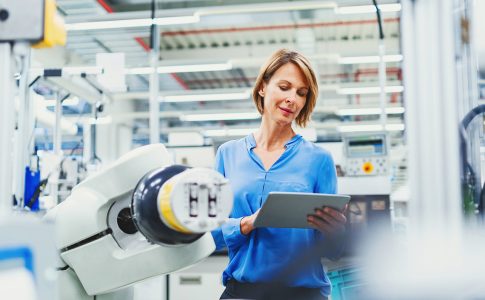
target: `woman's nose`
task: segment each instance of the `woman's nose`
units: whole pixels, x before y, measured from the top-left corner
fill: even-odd
[[[295,102],[296,100],[296,98],[293,94],[292,96],[288,96],[285,100],[286,103],[290,104]]]
[[[290,92],[287,96],[285,100],[285,102],[289,102],[287,103],[294,102],[296,99],[296,92],[290,91]]]

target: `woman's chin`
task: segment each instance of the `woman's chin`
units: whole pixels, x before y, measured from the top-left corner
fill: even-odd
[[[281,119],[275,120],[275,122],[278,126],[283,127],[290,126],[290,128],[293,121],[293,119],[287,118],[285,119]]]

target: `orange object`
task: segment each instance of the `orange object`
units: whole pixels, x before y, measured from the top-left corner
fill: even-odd
[[[363,164],[362,168],[365,173],[368,174],[372,173],[372,172],[374,169],[374,167],[372,163],[368,162],[367,162]]]

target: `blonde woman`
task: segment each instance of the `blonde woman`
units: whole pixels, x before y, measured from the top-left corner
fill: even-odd
[[[271,191],[323,193],[330,194],[336,192],[336,175],[334,163],[329,153],[295,133],[292,127],[293,122],[300,126],[305,127],[315,106],[318,94],[318,84],[313,70],[307,59],[298,52],[282,49],[274,53],[262,67],[254,85],[253,98],[255,105],[262,117],[259,130],[241,139],[227,142],[218,149],[216,157],[216,169],[229,179],[234,192],[234,207],[229,221],[218,230],[212,233],[218,249],[227,248],[230,261],[223,274],[223,282],[226,288],[220,299],[275,299],[279,300],[290,299],[320,300],[329,297],[331,286],[318,255],[306,259],[306,263],[300,268],[288,268],[302,258],[302,253],[311,253],[312,247],[329,239],[333,234],[344,230],[346,219],[343,213],[327,207],[316,210],[315,214],[308,216],[307,221],[316,229],[266,228],[254,228],[253,224],[259,210]]]

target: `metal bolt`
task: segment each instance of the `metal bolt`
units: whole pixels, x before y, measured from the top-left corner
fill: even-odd
[[[5,9],[0,9],[0,22],[3,22],[7,20],[9,16],[9,12]]]

